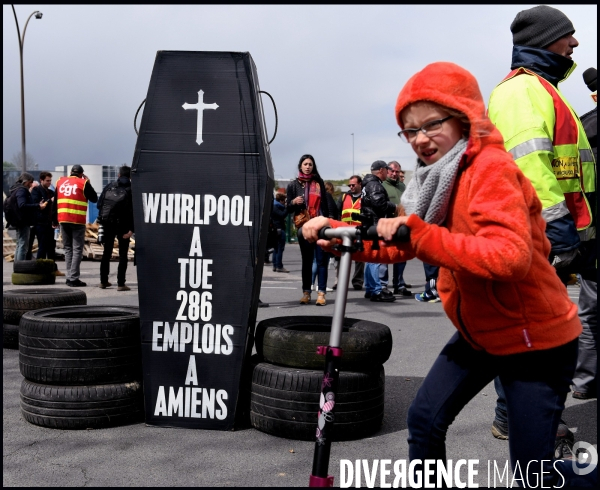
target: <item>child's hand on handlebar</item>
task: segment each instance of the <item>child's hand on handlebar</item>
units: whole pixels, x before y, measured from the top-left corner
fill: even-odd
[[[322,216],[311,219],[306,223],[302,226],[302,234],[303,238],[312,243],[317,241],[319,232],[321,228],[326,227],[330,227],[329,219]]]
[[[380,237],[387,241],[391,240],[401,225],[405,224],[408,220],[408,216],[401,216],[394,218],[383,218],[378,221],[377,226],[377,232]]]

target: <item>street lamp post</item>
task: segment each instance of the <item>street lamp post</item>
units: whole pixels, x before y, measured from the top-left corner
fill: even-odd
[[[353,175],[355,174],[354,167],[354,133],[351,133],[352,139],[352,146],[353,168]]]
[[[35,15],[35,19],[41,19],[43,14],[37,10],[31,13],[27,20],[24,28],[22,38],[21,36],[18,21],[14,7],[11,3],[15,19],[19,41],[20,55],[20,69],[21,91],[21,119],[22,153],[22,169],[24,173],[27,168],[26,146],[25,125],[25,115],[24,92],[24,81],[23,58],[23,52],[26,28],[31,17]]]

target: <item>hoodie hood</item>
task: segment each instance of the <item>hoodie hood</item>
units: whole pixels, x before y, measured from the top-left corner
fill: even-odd
[[[539,48],[528,46],[515,45],[513,48],[511,70],[523,67],[532,71],[550,82],[557,88],[559,82],[566,80],[573,71],[577,65],[573,60],[558,54]]]
[[[400,127],[404,130],[400,114],[410,104],[420,101],[429,101],[463,113],[468,117],[471,127],[466,155],[469,157],[478,153],[484,144],[496,144],[503,145],[503,139],[500,133],[487,117],[482,95],[475,77],[468,71],[454,63],[446,62],[436,62],[428,65],[411,77],[401,90],[396,103],[395,112],[396,120]]]

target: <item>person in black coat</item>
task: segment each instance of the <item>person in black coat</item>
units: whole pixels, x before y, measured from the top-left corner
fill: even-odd
[[[36,221],[34,227],[38,242],[37,260],[46,258],[55,260],[55,249],[56,243],[54,239],[54,231],[52,225],[52,207],[48,206],[44,209],[38,209],[36,213]],[[42,171],[39,176],[40,184],[31,190],[31,198],[34,203],[49,202],[53,201],[55,193],[51,188],[52,182],[52,174],[47,171]],[[61,273],[56,275],[65,275]]]
[[[18,211],[20,216],[20,223],[15,226],[16,230],[16,247],[14,260],[25,260],[27,254],[29,242],[30,227],[35,224],[37,210],[42,210],[46,208],[47,202],[34,203],[31,196],[30,189],[33,184],[34,178],[31,174],[24,172],[10,189],[10,194],[15,193]]]
[[[126,279],[126,273],[128,262],[128,254],[130,239],[134,232],[133,206],[132,201],[130,173],[130,167],[123,165],[119,170],[119,176],[117,181],[109,183],[103,190],[97,204],[98,211],[102,212],[104,205],[107,191],[115,186],[123,188],[126,192],[126,197],[122,204],[114,214],[114,217],[100,222],[104,229],[103,254],[100,266],[100,281],[99,288],[104,289],[112,285],[108,280],[110,269],[110,262],[113,250],[115,237],[117,238],[119,251],[119,263],[117,273],[117,291],[130,291],[129,287],[125,285]]]
[[[320,176],[313,155],[306,154],[301,157],[298,164],[298,177],[287,186],[287,205],[288,213],[295,217],[307,209],[310,218],[321,216],[329,217],[329,209],[324,182]],[[327,279],[327,261],[328,257],[319,246],[314,243],[309,243],[299,234],[298,242],[300,247],[302,259],[302,283],[303,295],[300,301],[301,305],[310,303],[311,289],[312,267],[313,259],[316,253],[318,272],[318,296],[316,304],[322,306],[326,304],[325,298]]]

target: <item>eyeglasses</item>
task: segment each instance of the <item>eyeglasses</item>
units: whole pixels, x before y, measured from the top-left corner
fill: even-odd
[[[354,187],[358,185],[359,184],[348,184],[348,187]]]
[[[442,123],[450,119],[455,116],[450,115],[444,118],[428,122],[419,128],[409,128],[399,132],[398,135],[405,142],[409,143],[416,139],[417,136],[420,130],[425,136],[430,137],[434,136],[438,134],[442,131]]]

